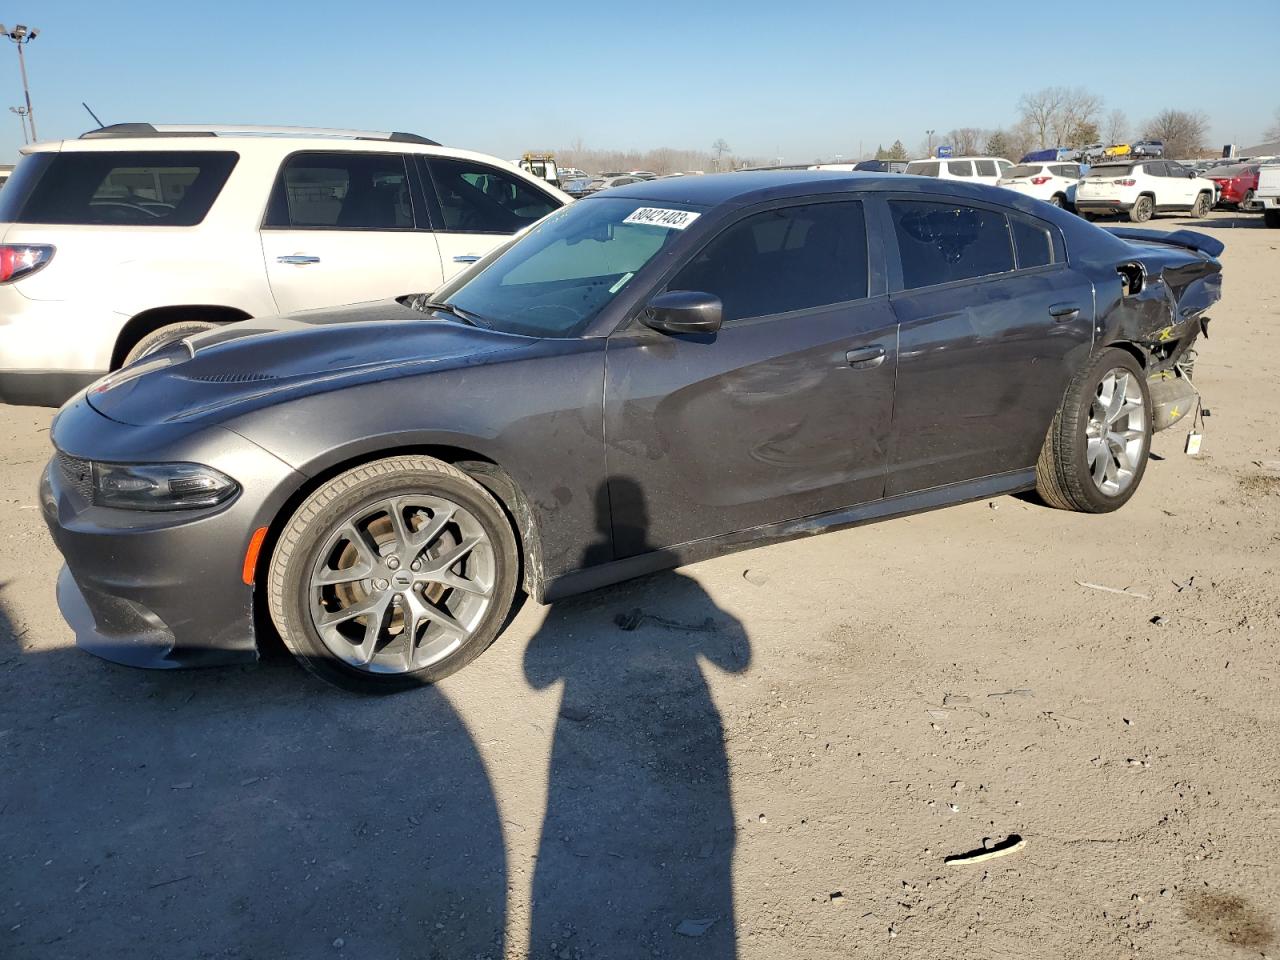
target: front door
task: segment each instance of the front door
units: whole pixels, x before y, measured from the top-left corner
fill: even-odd
[[[1066,265],[1062,238],[1051,224],[999,206],[901,198],[887,201],[900,254],[901,288],[890,297],[901,326],[898,374],[886,495],[896,495],[1034,466],[1044,437],[1072,374],[1088,355],[1092,344],[1093,304],[1092,283]]]
[[[744,217],[717,235],[676,274],[665,288],[711,292],[723,301],[724,325],[715,335],[666,335],[636,324],[612,336],[606,353],[606,455],[616,554],[619,558],[768,523],[809,516],[881,497],[897,355],[897,325],[883,288],[882,253],[877,241],[869,258],[863,203],[856,200],[780,206]]]
[[[304,152],[291,155],[282,166],[260,235],[268,280],[278,311],[285,313],[431,291],[442,283],[439,249],[428,223],[418,223],[404,156],[392,153]]]
[[[444,277],[447,281],[514,235],[561,206],[560,201],[514,173],[479,161],[425,156],[419,158],[432,218],[436,228]]]

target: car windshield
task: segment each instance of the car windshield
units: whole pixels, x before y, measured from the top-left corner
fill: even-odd
[[[1030,177],[1041,173],[1043,169],[1042,165],[1033,165],[1025,164],[1014,166],[1006,170],[1003,175],[1006,178]]]
[[[656,207],[634,200],[604,197],[586,199],[564,208],[535,225],[480,272],[463,277],[461,284],[443,289],[443,301],[487,328],[529,336],[557,338],[576,337],[659,251],[672,244],[699,214],[685,204],[663,203]]]

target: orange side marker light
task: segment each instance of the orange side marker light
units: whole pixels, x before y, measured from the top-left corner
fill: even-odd
[[[260,551],[269,527],[263,526],[254,531],[251,537],[247,548],[242,570],[242,580],[247,585],[253,585],[255,577],[256,568]]]

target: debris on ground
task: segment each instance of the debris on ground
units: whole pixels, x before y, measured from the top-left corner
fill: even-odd
[[[559,712],[559,716],[567,720],[574,722],[583,722],[589,719],[591,715],[587,710],[571,706],[562,706]]]
[[[748,569],[743,571],[742,578],[752,584],[757,586],[761,586],[768,582],[768,577],[763,573],[756,570]]]
[[[958,854],[948,856],[944,858],[944,863],[950,865],[969,865],[983,862],[1010,854],[1022,849],[1025,845],[1025,839],[1016,834],[1010,834],[1005,840],[987,845],[985,840],[983,847]]]
[[[828,899],[829,903],[834,906],[843,906],[847,903],[846,899],[841,891],[835,891],[829,894]]]
[[[1155,615],[1150,618],[1149,622],[1153,625],[1160,627],[1165,626],[1168,622],[1167,618],[1161,615]]]
[[[617,614],[614,618],[615,624],[624,631],[633,631],[647,621],[668,629],[686,632],[712,632],[716,629],[713,617],[706,617],[701,623],[691,624],[669,619],[659,615],[646,613],[638,607],[624,613]]]
[[[970,696],[959,694],[945,694],[942,701],[943,706],[952,706],[968,704],[971,700]]]
[[[1150,596],[1130,590],[1126,588],[1117,588],[1104,585],[1081,581],[1076,580],[1077,585],[1091,589],[1146,600],[1151,600]]]
[[[679,935],[694,938],[703,936],[717,921],[718,917],[713,918],[691,919],[685,919],[680,922],[675,931]]]
[[[1006,697],[1010,696],[1029,697],[1034,697],[1033,691],[1028,688],[1018,688],[999,692],[988,693],[987,697]]]

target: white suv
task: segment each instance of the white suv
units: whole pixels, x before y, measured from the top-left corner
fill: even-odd
[[[1158,160],[1144,160],[1099,164],[1091,167],[1077,189],[1075,203],[1076,211],[1088,218],[1101,214],[1127,213],[1132,222],[1145,222],[1158,213],[1171,211],[1188,212],[1197,217],[1207,217],[1214,204],[1215,184],[1210,180],[1196,176],[1194,171],[1174,161]]]
[[[1011,167],[998,182],[998,186],[1047,202],[1055,206],[1071,208],[1074,204],[1078,184],[1083,174],[1081,164],[1066,162],[1032,162]]]
[[[961,157],[957,158],[937,158],[911,161],[904,172],[909,175],[916,175],[992,185],[996,185],[998,181],[1013,164],[1006,159],[991,157]]]
[[[159,126],[123,123],[91,132],[76,140],[32,145],[0,194],[0,402],[57,405],[95,379],[165,342],[236,320],[430,291],[516,233],[570,201],[568,196],[511,164],[480,154],[445,147],[413,134],[291,128]]]

